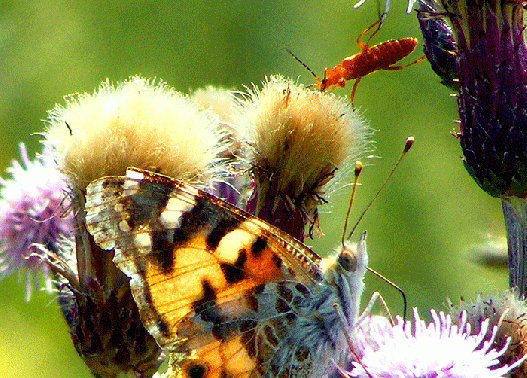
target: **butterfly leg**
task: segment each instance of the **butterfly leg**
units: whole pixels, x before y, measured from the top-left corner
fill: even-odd
[[[378,302],[387,317],[389,322],[390,322],[391,326],[394,326],[393,318],[385,301],[381,294],[378,292],[374,292],[370,298],[365,308],[360,315],[356,322],[356,326],[360,325],[365,318],[369,316],[373,307],[376,302]]]

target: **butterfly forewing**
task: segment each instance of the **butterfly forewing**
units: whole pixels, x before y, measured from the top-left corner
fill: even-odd
[[[319,257],[302,244],[279,230],[204,192],[161,175],[130,168],[126,177],[105,177],[88,185],[86,199],[86,225],[96,242],[106,249],[116,248],[115,262],[131,279],[131,286],[145,325],[161,345],[168,347],[180,338],[179,332],[183,332],[178,324],[190,324],[184,322],[185,316],[198,312],[212,325],[227,317],[235,320],[250,308],[254,288],[266,282],[293,278],[301,283],[319,279],[318,263]],[[236,306],[226,305],[234,301]]]

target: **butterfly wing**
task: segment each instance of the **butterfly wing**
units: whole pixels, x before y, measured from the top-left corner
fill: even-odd
[[[115,262],[128,277],[145,326],[163,348],[176,354],[181,353],[182,365],[191,364],[186,371],[189,376],[213,376],[197,370],[204,364],[192,364],[190,355],[205,361],[209,367],[214,362],[227,363],[226,356],[230,356],[229,364],[236,363],[235,357],[248,361],[243,336],[248,329],[254,329],[255,313],[258,295],[267,283],[288,280],[306,284],[320,280],[319,257],[301,243],[280,230],[202,191],[164,176],[137,169],[129,169],[126,177],[106,177],[93,182],[87,187],[86,202],[86,226],[98,244],[105,249],[115,249]],[[248,375],[253,368],[249,366],[246,370]]]

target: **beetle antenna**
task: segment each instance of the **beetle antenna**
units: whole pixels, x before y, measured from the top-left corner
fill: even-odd
[[[313,75],[317,82],[321,82],[321,81],[312,69],[306,64],[290,50],[286,48],[283,49],[286,51],[296,60]]]

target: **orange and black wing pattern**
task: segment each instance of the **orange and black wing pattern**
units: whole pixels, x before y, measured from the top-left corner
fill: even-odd
[[[115,249],[115,263],[130,279],[131,288],[145,326],[164,350],[171,355],[175,377],[258,377],[273,368],[270,363],[279,338],[286,332],[287,321],[293,321],[291,314],[308,293],[308,287],[322,279],[319,267],[320,257],[298,241],[280,230],[194,187],[155,173],[131,168],[125,177],[105,177],[91,183],[87,188],[86,203],[86,227],[103,249]],[[302,353],[298,353],[297,367],[302,366]]]

